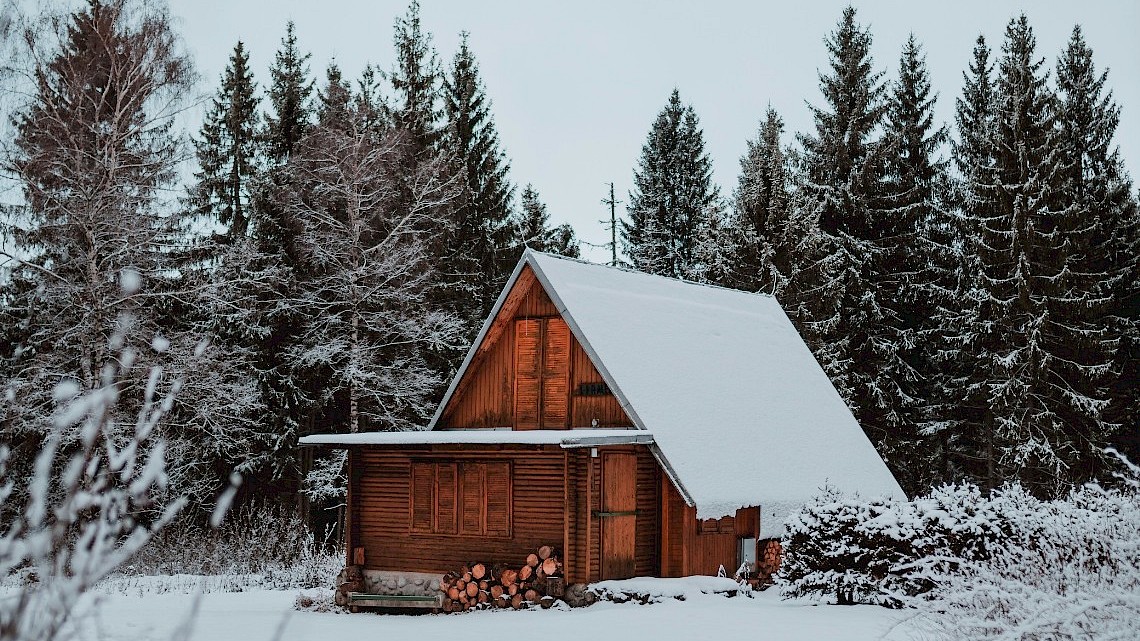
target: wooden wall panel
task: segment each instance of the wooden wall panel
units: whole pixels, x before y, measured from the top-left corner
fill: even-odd
[[[602,466],[602,487],[600,523],[602,535],[602,557],[601,580],[626,579],[636,576],[635,564],[637,524],[637,457],[635,453],[606,451],[601,454]],[[630,511],[628,516],[618,515]]]
[[[568,325],[558,316],[544,320],[542,390],[542,429],[564,429],[568,428],[570,389],[570,345],[572,338]]]
[[[697,520],[695,508],[687,506],[670,481],[662,475],[661,482],[662,519],[661,550],[661,575],[668,577],[694,575],[716,575],[722,565],[729,576],[733,575],[738,567],[738,546],[740,537],[755,537],[759,531],[759,509],[754,507],[738,509],[735,514],[718,519]]]
[[[543,355],[542,351],[543,321],[539,319],[516,319],[513,326],[515,347],[514,370],[515,374],[514,387],[514,428],[518,430],[531,430],[540,428],[540,392],[543,374],[542,369]]]
[[[597,418],[599,427],[633,427],[632,422],[621,407],[616,397],[612,394],[600,396],[583,396],[578,393],[581,383],[604,383],[603,378],[577,340],[572,340],[571,353],[571,369],[572,373],[571,388],[572,397],[571,420],[571,427],[590,427],[593,419]]]
[[[659,465],[647,447],[637,448],[638,457],[637,470],[637,533],[636,572],[638,576],[658,576],[660,571],[659,555],[660,527],[659,485],[660,469]]]
[[[350,520],[359,525],[354,540],[365,549],[366,569],[439,573],[457,569],[472,560],[518,564],[532,551],[543,544],[561,546],[564,539],[564,453],[555,448],[537,450],[441,452],[423,448],[379,449],[365,448],[358,454],[359,474]],[[410,529],[410,474],[412,460],[450,461],[513,460],[513,506],[510,537],[415,534]]]
[[[506,427],[533,429],[529,423],[521,426],[514,424],[516,360],[516,321],[520,319],[557,318],[558,310],[528,267],[517,284],[526,290],[511,293],[498,318],[494,321],[486,339],[487,345],[479,349],[441,418],[440,426],[450,428],[483,428]],[[583,396],[578,393],[580,383],[602,383],[603,379],[585,351],[571,333],[567,334],[569,341],[569,408],[563,409],[560,405],[564,398],[562,389],[556,390],[558,413],[551,422],[561,428],[567,425],[562,414],[568,414],[568,427],[588,429],[597,418],[599,427],[633,427],[632,423],[613,395]],[[566,352],[559,344],[560,353]]]

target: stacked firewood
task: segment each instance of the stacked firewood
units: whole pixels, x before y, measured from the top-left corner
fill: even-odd
[[[537,604],[549,609],[563,593],[565,588],[562,563],[551,546],[542,546],[534,553],[530,553],[522,566],[494,565],[478,562],[470,564],[459,571],[445,574],[440,583],[440,589],[443,594],[443,610],[450,613],[490,607],[519,609],[531,604]]]
[[[757,573],[762,582],[766,583],[772,581],[772,576],[778,572],[782,561],[783,553],[779,539],[768,539],[760,541],[757,565]]]

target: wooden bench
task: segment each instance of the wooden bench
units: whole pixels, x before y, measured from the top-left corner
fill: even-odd
[[[388,608],[419,608],[438,609],[443,605],[441,595],[430,596],[420,595],[378,594],[349,592],[349,609],[354,612],[363,607]]]

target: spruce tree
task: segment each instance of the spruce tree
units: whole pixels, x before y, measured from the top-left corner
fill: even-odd
[[[442,131],[442,111],[440,106],[442,73],[437,55],[432,45],[431,35],[422,30],[420,16],[420,5],[418,0],[412,0],[405,15],[398,19],[395,25],[394,43],[396,54],[396,65],[390,75],[392,87],[395,93],[394,102],[390,107],[390,117],[393,124],[404,131],[409,137],[417,158],[434,153]]]
[[[820,84],[827,106],[813,108],[815,132],[798,137],[803,148],[800,188],[817,202],[820,228],[831,238],[835,264],[830,273],[840,280],[831,285],[840,297],[836,321],[828,327],[830,334],[822,339],[835,352],[826,360],[836,367],[828,372],[839,388],[851,391],[847,401],[870,439],[876,444],[905,489],[914,490],[909,457],[911,446],[904,431],[905,407],[913,401],[902,383],[913,374],[899,355],[895,338],[899,321],[885,301],[895,269],[888,249],[898,228],[894,219],[886,210],[888,142],[877,135],[889,105],[881,72],[873,71],[870,32],[856,22],[854,8],[846,7],[837,28],[826,41],[831,60],[831,73],[821,74]]]
[[[466,186],[455,212],[457,228],[454,241],[459,247],[467,247],[478,269],[476,304],[470,309],[474,323],[480,322],[489,312],[513,267],[510,248],[512,237],[511,220],[513,188],[508,179],[509,163],[501,149],[490,106],[474,54],[469,47],[468,34],[464,31],[449,73],[443,84],[443,99],[447,125],[447,140],[450,151],[457,155]]]
[[[781,145],[784,124],[777,112],[769,106],[755,140],[747,141],[748,151],[740,160],[741,170],[733,200],[735,218],[745,229],[736,235],[741,238],[736,271],[738,275],[727,286],[767,292],[774,294],[782,288],[782,284],[791,274],[791,261],[794,257],[789,248],[779,245],[776,239],[781,237],[779,226],[786,221],[790,202],[788,161]]]
[[[1074,391],[1092,397],[1099,382],[1104,384],[1111,404],[1104,413],[1105,428],[1117,432],[1114,441],[1135,454],[1140,438],[1127,439],[1136,432],[1133,418],[1140,413],[1140,388],[1137,384],[1138,334],[1140,314],[1127,303],[1140,297],[1140,218],[1132,193],[1132,186],[1113,141],[1121,110],[1106,87],[1107,72],[1097,73],[1091,50],[1079,26],[1075,27],[1057,66],[1057,129],[1061,173],[1057,207],[1067,213],[1061,218],[1069,221],[1064,295],[1075,304],[1067,324],[1081,326],[1085,344],[1075,358],[1088,364],[1111,360],[1112,366],[1103,378],[1093,373],[1071,375]]]
[[[252,183],[259,170],[260,154],[258,139],[260,120],[258,109],[259,100],[243,43],[238,40],[223,76],[222,83],[207,113],[200,134],[200,139],[195,141],[199,170],[195,175],[196,183],[191,194],[192,206],[200,213],[228,227],[224,238],[231,240],[245,236],[247,229]]]
[[[937,334],[932,338],[939,350],[932,364],[936,372],[932,385],[935,392],[928,400],[929,418],[928,429],[934,432],[941,445],[941,467],[948,482],[962,477],[976,480],[993,489],[998,482],[996,448],[992,415],[987,412],[988,390],[983,372],[988,368],[981,346],[995,344],[988,336],[994,327],[977,324],[983,298],[980,261],[982,236],[978,222],[992,215],[995,208],[993,197],[983,186],[992,183],[996,159],[994,131],[996,112],[996,100],[990,49],[980,34],[974,45],[971,63],[963,76],[962,96],[956,100],[955,118],[957,137],[952,142],[952,160],[956,171],[949,193],[955,222],[949,232],[957,238],[958,279],[956,285],[947,287],[947,301],[938,307],[935,320]]]
[[[313,82],[309,77],[308,61],[311,54],[302,54],[298,47],[294,23],[289,20],[281,48],[277,51],[274,63],[270,68],[271,82],[268,92],[272,113],[265,115],[266,125],[264,135],[270,159],[277,164],[284,163],[303,135],[310,122],[312,108],[311,101]]]
[[[1058,206],[1063,167],[1056,127],[1056,96],[1048,86],[1044,60],[1036,57],[1036,39],[1025,15],[1009,21],[998,67],[993,143],[995,161],[991,179],[975,186],[992,209],[970,211],[976,222],[980,300],[973,325],[976,337],[969,349],[981,359],[972,384],[983,393],[982,433],[992,440],[996,466],[987,475],[991,485],[1000,477],[1015,477],[1041,493],[1052,494],[1062,491],[1072,481],[1088,477],[1100,455],[1096,450],[1106,437],[1100,414],[1105,402],[1095,378],[1100,356],[1076,308],[1086,304],[1087,276],[1076,271],[1080,249],[1087,246],[1090,226],[1081,224],[1076,208]]]
[[[264,469],[256,470],[253,480],[265,483],[265,491],[296,495],[302,515],[308,515],[299,492],[307,458],[295,450],[297,436],[315,431],[318,419],[315,401],[320,384],[288,355],[299,343],[299,329],[304,317],[298,303],[307,269],[298,238],[303,230],[300,221],[281,202],[280,193],[291,189],[288,162],[312,125],[313,113],[312,97],[314,82],[309,76],[308,55],[299,50],[294,23],[290,21],[270,69],[271,81],[267,91],[269,107],[261,134],[266,161],[254,194],[252,227],[249,243],[222,265],[227,273],[234,274],[233,297],[242,303],[228,323],[252,345],[259,391],[266,408],[254,429],[273,436],[270,460]]]
[[[549,216],[546,205],[542,203],[536,190],[529,183],[523,190],[520,203],[521,207],[513,226],[516,250],[511,258],[517,261],[524,248],[576,258],[580,255],[579,243],[572,227],[566,223],[552,228],[549,223]]]
[[[719,207],[719,192],[711,177],[711,162],[707,153],[698,118],[692,107],[683,104],[678,90],[674,89],[664,108],[658,115],[650,131],[634,176],[634,189],[631,193],[628,209],[629,221],[622,221],[622,238],[625,251],[633,267],[646,272],[680,278],[692,277],[696,262],[694,251],[702,227]]]
[[[333,60],[327,68],[324,88],[317,91],[318,97],[316,115],[317,122],[328,127],[344,127],[350,115],[349,110],[352,101],[352,92],[348,82],[344,80],[338,65]]]
[[[955,286],[954,240],[950,217],[942,205],[942,193],[948,163],[938,155],[948,136],[944,127],[934,125],[935,100],[921,47],[912,34],[904,45],[899,64],[898,78],[891,89],[884,127],[886,141],[891,150],[888,160],[882,215],[884,219],[876,253],[877,271],[875,284],[879,298],[893,320],[888,330],[903,364],[894,381],[909,399],[899,406],[901,416],[896,435],[901,447],[911,449],[910,460],[921,460],[932,450],[918,432],[921,425],[931,422],[928,401],[936,392],[931,374],[938,349],[936,315],[938,304],[950,301],[949,291]],[[912,487],[927,487],[935,480],[925,466]]]

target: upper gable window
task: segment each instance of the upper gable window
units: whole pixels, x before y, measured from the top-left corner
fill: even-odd
[[[520,430],[533,429],[564,429],[568,426],[570,403],[570,359],[571,335],[567,324],[559,317],[544,318],[524,318],[515,321],[515,379],[514,400],[515,428]]]

